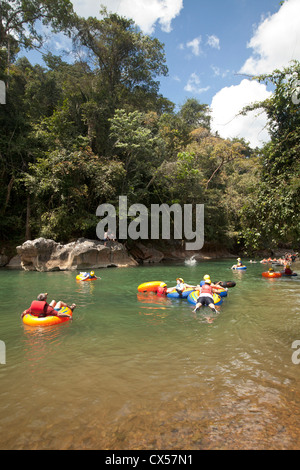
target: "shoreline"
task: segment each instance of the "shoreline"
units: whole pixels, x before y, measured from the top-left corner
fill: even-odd
[[[234,259],[238,256],[248,259],[253,259],[257,262],[265,258],[282,258],[287,253],[295,254],[296,251],[282,248],[259,251],[252,257],[241,254],[231,253],[228,249],[207,244],[200,250],[192,251],[185,250],[182,243],[156,244],[149,243],[145,244],[138,241],[130,246],[126,243],[121,243],[117,241],[101,241],[82,238],[66,244],[60,244],[51,239],[40,238],[33,240],[29,240],[16,247],[14,255],[7,255],[3,249],[0,255],[0,269],[48,272],[46,271],[74,271],[115,267],[119,268],[126,267],[184,262],[188,263],[190,259],[197,262],[221,259]]]

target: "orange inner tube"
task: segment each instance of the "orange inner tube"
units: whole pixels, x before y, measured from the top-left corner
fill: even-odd
[[[163,287],[167,285],[164,282],[160,281],[150,281],[152,282],[147,282],[139,285],[138,288],[138,292],[157,292],[158,287]]]
[[[281,273],[277,272],[263,272],[262,275],[263,277],[268,278],[279,278],[283,275]]]

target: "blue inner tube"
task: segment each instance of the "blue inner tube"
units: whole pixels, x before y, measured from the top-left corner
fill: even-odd
[[[191,289],[187,289],[180,294],[175,290],[167,294],[167,297],[172,298],[187,298],[192,291],[193,293],[193,290]]]
[[[228,294],[227,291],[219,291],[215,293],[221,297],[227,297]]]
[[[234,269],[239,270],[245,270],[248,268],[245,266],[240,266],[242,267],[237,267]]]

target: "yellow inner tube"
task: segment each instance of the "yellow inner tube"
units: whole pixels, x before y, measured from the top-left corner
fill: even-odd
[[[37,317],[33,315],[29,314],[26,314],[23,318],[23,322],[25,325],[32,326],[50,326],[60,324],[70,320],[70,318],[68,317],[49,316],[43,317]],[[72,316],[73,313],[71,309],[67,307],[62,307],[59,311],[59,313],[65,313]]]

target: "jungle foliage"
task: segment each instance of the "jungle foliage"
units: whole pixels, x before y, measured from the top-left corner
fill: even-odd
[[[299,105],[295,96],[295,80],[300,78],[299,62],[286,69],[257,79],[271,82],[276,88],[270,100],[255,104],[244,110],[263,109],[268,115],[271,140],[263,149],[251,149],[247,142],[237,139],[225,140],[211,132],[209,106],[189,98],[176,113],[175,105],[159,93],[159,77],[168,74],[163,45],[156,39],[142,34],[132,21],[102,10],[102,20],[78,18],[68,0],[58,0],[47,2],[16,0],[12,2],[2,1],[0,20],[0,79],[6,83],[6,105],[0,105],[0,171],[2,183],[0,189],[0,240],[18,242],[41,236],[65,242],[78,237],[96,238],[96,207],[105,202],[116,204],[120,195],[127,195],[129,205],[138,202],[150,207],[153,203],[205,204],[205,240],[218,246],[246,248],[248,252],[280,244],[297,247],[299,243],[299,206],[300,194],[299,171]],[[37,28],[38,19],[56,32],[60,31],[72,37],[79,59],[68,62],[49,53],[43,57],[43,65],[32,65],[23,53],[44,41]]]

